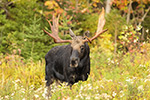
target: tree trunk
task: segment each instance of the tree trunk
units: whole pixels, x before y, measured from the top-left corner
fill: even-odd
[[[106,3],[106,14],[110,13],[111,7],[111,0],[107,0]]]
[[[127,20],[127,24],[129,24],[130,18],[130,14],[132,7],[132,0],[130,0],[129,7],[128,7]]]

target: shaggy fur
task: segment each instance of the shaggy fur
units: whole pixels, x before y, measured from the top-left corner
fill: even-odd
[[[80,80],[82,81],[86,81],[90,72],[90,56],[89,58],[90,51],[89,47],[87,43],[84,43],[85,49],[84,53],[82,57],[83,58],[79,58],[80,60],[78,67],[70,67],[70,58],[72,54],[72,48],[70,44],[69,45],[57,46],[53,48],[46,54],[45,58],[46,62],[46,66],[45,70],[46,74],[45,79],[47,82],[46,81],[46,86],[50,86],[50,84],[52,84],[54,80],[58,80],[62,82],[68,82],[68,83],[71,87],[72,85]]]

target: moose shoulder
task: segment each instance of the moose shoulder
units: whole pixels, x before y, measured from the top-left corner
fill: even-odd
[[[90,72],[90,59],[89,55],[90,53],[90,49],[87,42],[90,42],[97,38],[100,34],[108,30],[102,30],[104,26],[105,22],[104,15],[104,9],[102,9],[102,11],[99,17],[98,26],[95,36],[91,37],[93,38],[87,38],[89,37],[85,35],[90,32],[88,32],[83,36],[77,36],[73,33],[71,29],[69,31],[70,37],[71,35],[72,40],[62,40],[58,35],[58,23],[59,17],[57,18],[53,17],[52,25],[50,21],[48,21],[48,22],[51,28],[52,33],[51,34],[45,30],[43,31],[46,33],[51,37],[53,38],[55,43],[69,43],[71,44],[61,46],[57,46],[53,48],[46,54],[45,58],[46,64],[45,71],[45,75],[46,85],[49,89],[50,85],[51,84],[52,84],[54,80],[58,81],[58,80],[62,82],[66,82],[71,86],[75,83],[81,80],[82,81],[86,81]]]

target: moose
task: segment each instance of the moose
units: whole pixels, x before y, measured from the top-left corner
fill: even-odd
[[[57,83],[58,81],[63,82],[67,82],[70,87],[75,83],[79,81],[86,81],[88,78],[89,73],[90,75],[90,58],[89,53],[90,55],[90,49],[88,45],[88,42],[91,42],[90,43],[95,39],[101,34],[108,30],[103,30],[103,28],[105,24],[104,12],[104,8],[102,8],[102,11],[99,17],[98,23],[98,27],[95,35],[91,38],[88,37],[89,31],[85,32],[86,33],[82,36],[76,36],[71,29],[69,29],[69,33],[72,39],[73,40],[62,40],[58,35],[59,15],[56,19],[54,15],[52,18],[52,22],[47,20],[50,26],[52,34],[47,31],[43,29],[43,31],[53,38],[55,43],[69,43],[68,45],[58,46],[57,46],[53,48],[46,54],[45,59],[46,62],[45,73],[46,86],[48,87],[48,94],[50,94],[50,86],[54,81],[54,79]]]

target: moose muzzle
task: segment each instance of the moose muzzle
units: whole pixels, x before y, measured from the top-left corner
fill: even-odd
[[[76,51],[75,49],[72,53],[71,57],[70,58],[70,67],[78,67],[79,63],[79,58],[77,49]]]

